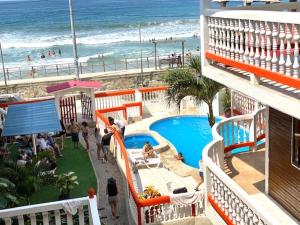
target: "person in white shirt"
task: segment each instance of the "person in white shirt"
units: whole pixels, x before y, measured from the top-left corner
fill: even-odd
[[[116,125],[117,127],[117,131],[122,134],[123,138],[124,137],[125,131],[125,123],[123,121],[115,119],[111,117],[108,117],[109,122],[111,126]]]
[[[48,145],[46,141],[42,136],[43,135],[39,134],[37,136],[37,146],[38,146],[42,149],[40,150],[50,149],[48,150],[53,150],[53,148],[49,145]]]

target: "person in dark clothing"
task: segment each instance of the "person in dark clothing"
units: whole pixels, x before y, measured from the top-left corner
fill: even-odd
[[[111,207],[111,212],[113,217],[115,218],[119,218],[119,216],[117,214],[117,204],[118,200],[117,198],[118,194],[118,190],[116,182],[116,180],[112,177],[107,180],[107,186],[106,193],[108,196],[108,201]]]
[[[114,134],[110,132],[109,133],[107,129],[104,129],[104,134],[101,141],[102,148],[104,156],[105,161],[107,162],[108,160],[108,153],[110,145],[111,137]]]

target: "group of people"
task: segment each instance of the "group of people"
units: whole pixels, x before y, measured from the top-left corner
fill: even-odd
[[[47,56],[48,54],[48,57],[56,56],[56,54],[55,50],[49,50]],[[45,59],[46,57],[46,55],[43,51],[40,56],[41,59]],[[26,56],[26,61],[32,61],[32,57],[29,55]],[[60,57],[62,54],[62,52],[60,48],[57,52]]]

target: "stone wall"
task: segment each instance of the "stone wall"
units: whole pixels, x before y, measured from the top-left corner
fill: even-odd
[[[162,78],[161,72],[151,72],[149,73],[145,73],[142,79],[140,74],[129,74],[119,75],[121,74],[106,76],[102,76],[85,79],[83,80],[93,80],[100,81],[103,85],[103,87],[96,91],[110,90],[135,88],[143,86],[157,86],[164,85]],[[8,87],[9,93],[17,93],[24,99],[28,98],[45,97],[49,95],[46,91],[46,87],[58,82],[48,81],[44,82],[25,84],[20,84]],[[1,95],[7,93],[3,86],[0,90]],[[141,80],[143,79],[143,85]]]

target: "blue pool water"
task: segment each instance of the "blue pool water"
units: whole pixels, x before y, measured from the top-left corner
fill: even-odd
[[[185,163],[193,167],[198,168],[198,163],[202,156],[202,150],[208,143],[212,141],[212,137],[211,128],[208,122],[207,116],[179,116],[175,117],[171,117],[157,121],[150,126],[150,130],[156,131],[162,136],[168,140],[174,145],[178,152],[182,153],[185,159]],[[248,151],[248,147],[244,148],[236,149],[234,153],[244,151]],[[230,125],[228,128],[229,134],[229,138],[232,134],[232,128]],[[244,138],[244,132],[241,128],[240,132],[240,136]],[[222,121],[220,118],[216,118],[216,122]],[[246,138],[250,138],[248,134],[246,134]],[[233,128],[237,131],[237,127]],[[226,138],[226,131],[225,136]]]
[[[145,142],[149,142],[152,146],[154,146],[158,145],[158,143],[151,135],[143,134],[135,134],[137,135],[133,135],[125,136],[125,147],[128,149],[138,149],[143,148],[143,147],[145,144]]]

